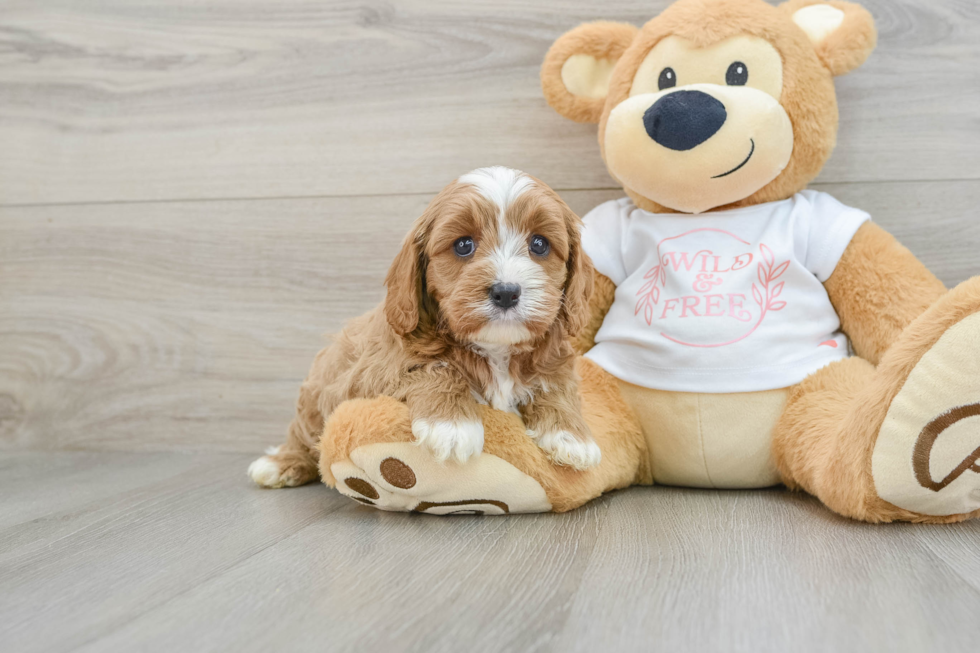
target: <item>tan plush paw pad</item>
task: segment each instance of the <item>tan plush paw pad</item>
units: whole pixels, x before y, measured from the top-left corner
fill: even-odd
[[[357,448],[351,452],[350,459],[332,464],[330,469],[337,481],[337,490],[364,504],[391,511],[422,512],[430,514],[506,514],[551,511],[551,505],[541,485],[536,481],[499,457],[484,453],[463,463],[451,461],[439,463],[427,449],[411,443],[378,443]]]
[[[954,325],[921,358],[892,402],[878,435],[872,459],[872,473],[876,489],[881,498],[905,510],[932,516],[960,515],[980,509],[980,366],[980,314],[975,314]]]

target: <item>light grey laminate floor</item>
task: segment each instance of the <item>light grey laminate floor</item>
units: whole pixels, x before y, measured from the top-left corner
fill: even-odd
[[[783,491],[729,492],[636,488],[606,496],[583,509],[562,515],[445,518],[387,513],[360,506],[319,485],[277,492],[250,487],[244,473],[248,456],[229,454],[34,452],[4,454],[0,460],[0,623],[4,651],[654,651],[835,651],[975,651],[980,630],[980,522],[954,526],[864,525],[833,516],[808,497]]]

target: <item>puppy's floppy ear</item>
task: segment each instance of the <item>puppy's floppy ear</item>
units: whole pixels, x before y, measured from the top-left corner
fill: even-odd
[[[789,14],[794,23],[804,31],[815,48],[818,57],[834,76],[843,75],[861,66],[876,46],[877,35],[873,18],[869,12],[858,4],[836,0],[791,0],[778,7]]]
[[[598,123],[602,114],[610,80],[615,64],[633,41],[639,29],[629,24],[609,22],[594,22],[581,25],[560,36],[551,47],[546,55],[541,71],[541,83],[547,102],[561,115],[576,122],[589,123]]]
[[[421,298],[424,291],[422,277],[424,261],[423,245],[424,235],[421,218],[406,237],[400,250],[389,269],[385,281],[387,292],[384,305],[385,316],[391,327],[400,335],[406,335],[415,330],[419,323]]]
[[[570,336],[575,336],[588,324],[590,317],[590,307],[589,302],[594,288],[594,269],[591,261],[581,246],[581,231],[582,221],[569,207],[563,206],[569,241],[569,255],[566,263],[567,269],[564,291],[564,300],[560,315]]]

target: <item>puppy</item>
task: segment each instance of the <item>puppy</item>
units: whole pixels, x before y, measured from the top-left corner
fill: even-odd
[[[430,448],[436,459],[464,461],[482,451],[485,436],[478,403],[521,415],[528,433],[555,463],[583,470],[599,463],[600,453],[581,414],[570,336],[586,325],[593,282],[592,264],[580,247],[580,218],[544,183],[513,169],[492,166],[467,173],[440,192],[413,226],[386,277],[387,295],[382,305],[355,320],[316,358],[299,394],[297,414],[288,431],[286,442],[252,463],[248,474],[257,484],[268,487],[297,486],[317,479],[317,444],[326,419],[343,400],[387,395],[408,403],[415,441]]]

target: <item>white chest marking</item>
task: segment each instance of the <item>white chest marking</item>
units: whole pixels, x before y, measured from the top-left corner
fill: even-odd
[[[519,405],[527,401],[528,392],[525,387],[516,383],[510,372],[511,353],[509,347],[488,345],[479,347],[477,350],[486,360],[491,373],[491,382],[482,395],[493,409],[516,413]]]

